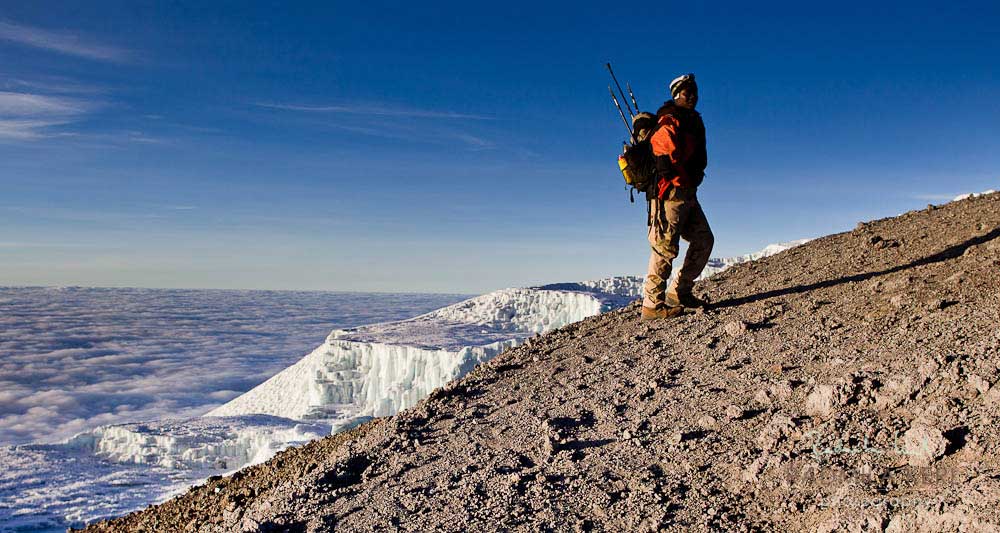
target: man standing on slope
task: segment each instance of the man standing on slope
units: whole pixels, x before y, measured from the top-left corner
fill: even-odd
[[[648,239],[652,249],[644,289],[644,296],[641,321],[678,316],[685,307],[705,307],[705,303],[692,294],[694,282],[707,263],[714,244],[714,237],[696,195],[698,187],[703,180],[707,159],[705,127],[699,113],[694,110],[698,100],[698,90],[693,73],[674,78],[669,87],[672,98],[657,111],[658,128],[650,141],[655,158],[658,182],[653,193],[648,195],[651,204]],[[678,255],[680,237],[690,243],[682,264],[673,283],[667,288],[673,261]]]

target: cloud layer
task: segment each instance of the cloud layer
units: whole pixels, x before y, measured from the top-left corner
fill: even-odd
[[[332,329],[409,317],[460,300],[462,296],[329,293],[316,292],[47,288],[0,288],[0,394],[0,445],[56,441],[104,424],[200,415],[260,383],[314,349]]]

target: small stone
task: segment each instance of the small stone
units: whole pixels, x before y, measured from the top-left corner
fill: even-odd
[[[991,384],[984,378],[978,375],[970,375],[967,379],[969,384],[975,388],[980,394],[985,394],[990,390]]]
[[[790,382],[786,380],[782,380],[771,385],[769,392],[772,397],[780,401],[786,401],[790,399],[793,392],[792,387]]]
[[[759,476],[763,470],[767,461],[767,456],[761,456],[756,459],[741,472],[741,478],[744,482],[755,484],[759,482]]]
[[[919,389],[916,380],[910,376],[897,376],[889,379],[885,385],[877,392],[875,400],[876,407],[880,409],[890,409],[906,403],[917,393]]]
[[[727,334],[734,337],[738,337],[746,332],[748,328],[746,323],[740,320],[735,320],[737,321],[732,321],[726,324],[724,328]]]
[[[902,440],[903,453],[906,455],[908,464],[918,467],[929,467],[937,460],[944,456],[948,443],[941,431],[935,428],[921,425],[915,425],[904,434]]]
[[[960,284],[966,281],[966,276],[965,278],[964,272],[957,272],[945,279],[945,283],[954,284]]]
[[[918,374],[921,379],[925,381],[929,379],[939,370],[939,366],[937,362],[933,360],[929,360],[924,363],[918,368]]]
[[[889,292],[897,292],[908,288],[914,280],[910,275],[902,275],[904,276],[895,277],[884,282],[884,289]]]
[[[935,298],[928,301],[925,307],[928,311],[935,311],[943,309],[947,306],[947,301],[941,298]]]
[[[843,326],[842,322],[834,318],[830,317],[825,317],[821,319],[821,323],[826,329],[831,330],[838,329]]]
[[[776,448],[778,444],[786,439],[792,433],[795,428],[795,423],[788,415],[776,414],[764,427],[756,440],[758,444],[762,449],[770,451]]]
[[[806,412],[811,416],[817,416],[822,418],[826,418],[830,416],[840,407],[846,404],[851,399],[851,392],[847,386],[841,385],[820,384],[815,386],[813,390],[806,399]]]
[[[542,438],[541,446],[541,450],[544,456],[548,457],[553,455],[557,450],[557,444],[547,432]]]
[[[745,410],[739,406],[733,405],[729,405],[726,409],[725,413],[727,418],[731,420],[736,420],[742,418],[745,414]]]
[[[773,404],[773,400],[768,390],[764,389],[759,389],[754,397],[754,401],[763,407],[769,407]]]
[[[898,294],[890,297],[890,304],[897,308],[897,309],[901,309],[911,304],[913,299],[909,296],[904,294]]]
[[[996,405],[1000,404],[1000,388],[992,388],[984,394],[983,401],[988,405]]]
[[[632,437],[632,433],[629,431],[627,430],[622,433],[622,440],[630,440]]]
[[[713,417],[709,415],[706,415],[699,418],[697,422],[700,427],[704,429],[715,429],[718,424],[717,420]]]

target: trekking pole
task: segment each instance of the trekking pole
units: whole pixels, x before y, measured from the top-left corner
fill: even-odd
[[[614,74],[610,63],[606,63],[606,67],[608,70],[614,82],[617,87],[622,99],[626,104],[626,108],[628,109],[630,117],[634,118],[634,114],[629,106],[628,100],[625,98],[624,93]]]
[[[629,133],[629,138],[632,139],[632,128],[629,126],[628,121],[625,117],[624,113],[610,85],[608,87],[610,94],[624,124],[626,128]]]
[[[632,101],[633,107],[635,108],[637,115],[639,112],[639,108],[634,94],[631,88],[629,83],[627,81],[626,87],[628,91]]]

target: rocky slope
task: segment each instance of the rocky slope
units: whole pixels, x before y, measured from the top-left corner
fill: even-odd
[[[991,194],[861,225],[851,232],[824,237],[769,258],[734,267],[700,284],[698,290],[716,304],[713,310],[651,325],[639,325],[637,304],[564,327],[505,352],[397,416],[377,419],[350,431],[283,452],[270,461],[209,482],[159,506],[91,527],[87,531],[244,531],[499,530],[540,531],[983,531],[1000,526],[1000,367],[1000,194]]]

